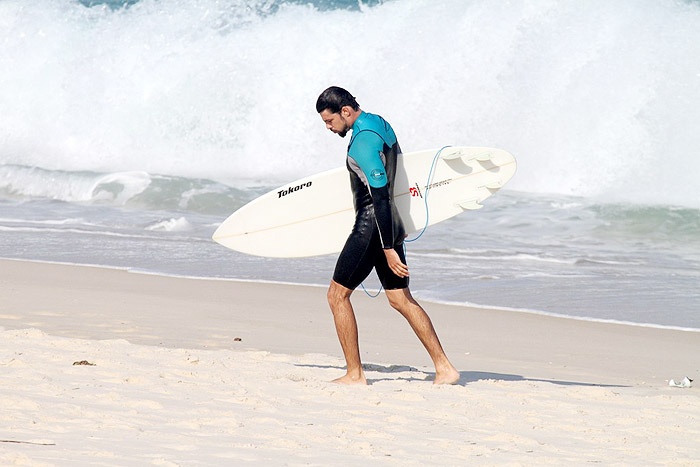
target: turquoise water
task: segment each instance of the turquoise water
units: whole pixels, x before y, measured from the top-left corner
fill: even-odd
[[[313,107],[318,93],[332,83],[350,88],[365,109],[383,115],[392,123],[406,152],[454,144],[502,147],[517,156],[519,171],[506,189],[487,201],[486,207],[431,228],[408,252],[413,274],[412,287],[419,296],[435,300],[516,308],[582,317],[700,328],[700,131],[700,5],[696,2],[664,1],[573,2],[391,1],[378,2],[324,1],[41,1],[4,0],[0,5],[0,248],[0,257],[96,264],[179,275],[327,284],[335,259],[273,260],[240,255],[213,244],[208,237],[225,216],[262,192],[302,176],[341,165],[346,143],[325,130]],[[341,36],[342,26],[353,32],[351,39]]]

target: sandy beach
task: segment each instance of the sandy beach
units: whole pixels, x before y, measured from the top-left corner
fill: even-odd
[[[700,332],[695,332],[583,321],[531,314],[424,303],[449,356],[462,375],[457,386],[433,387],[431,362],[404,320],[382,299],[355,294],[361,349],[370,386],[344,388],[327,382],[343,373],[343,361],[322,287],[173,278],[99,268],[2,260],[0,264],[0,398],[0,464],[5,465],[312,465],[578,465],[592,463],[607,465],[700,465],[700,394],[697,388],[669,388],[668,379],[700,378]]]
[[[259,0],[2,0],[0,10],[0,467],[19,466],[354,466],[700,466],[700,131],[700,0],[537,1]],[[433,362],[404,318],[389,306],[384,293],[372,299],[360,290],[353,295],[367,386],[346,387],[330,382],[347,372],[325,293],[338,255],[307,256],[300,244],[320,232],[339,249],[349,231],[322,228],[320,204],[328,206],[325,219],[339,219],[360,193],[319,182],[339,167],[356,187],[386,184],[389,194],[411,193],[409,214],[402,217],[412,293],[425,308],[460,379],[453,385],[436,385]],[[255,256],[217,244],[212,235],[233,214],[250,205],[251,219],[275,219],[285,225],[261,242],[275,250],[286,237],[290,250]],[[317,109],[319,95],[333,85],[349,91],[338,114]],[[253,237],[274,232],[252,224],[235,223]],[[283,216],[256,200],[270,192]],[[378,289],[380,282],[373,272],[363,285]],[[402,212],[409,195],[392,203]]]

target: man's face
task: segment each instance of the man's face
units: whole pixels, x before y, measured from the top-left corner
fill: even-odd
[[[319,113],[321,117],[326,125],[326,128],[344,138],[351,127],[348,124],[346,118],[342,114],[342,108],[340,113],[333,113],[326,109]]]

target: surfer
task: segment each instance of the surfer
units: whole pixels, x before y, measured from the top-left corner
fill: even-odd
[[[333,314],[336,329],[347,364],[346,374],[333,382],[345,384],[367,384],[360,360],[357,326],[350,296],[374,268],[384,289],[390,305],[405,317],[433,360],[436,372],[434,384],[455,384],[459,378],[459,373],[447,358],[428,315],[412,296],[409,289],[409,274],[403,247],[405,233],[402,222],[393,202],[392,186],[395,175],[397,157],[401,152],[396,136],[391,126],[382,117],[362,111],[353,96],[343,88],[329,87],[319,97],[315,107],[328,129],[342,137],[352,130],[347,152],[346,165],[349,171],[356,215],[354,226],[338,259],[328,292],[328,301]]]

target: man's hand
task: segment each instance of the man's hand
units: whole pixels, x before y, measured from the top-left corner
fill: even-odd
[[[402,262],[397,252],[393,249],[383,249],[389,266],[393,273],[400,277],[409,277],[408,266]]]

